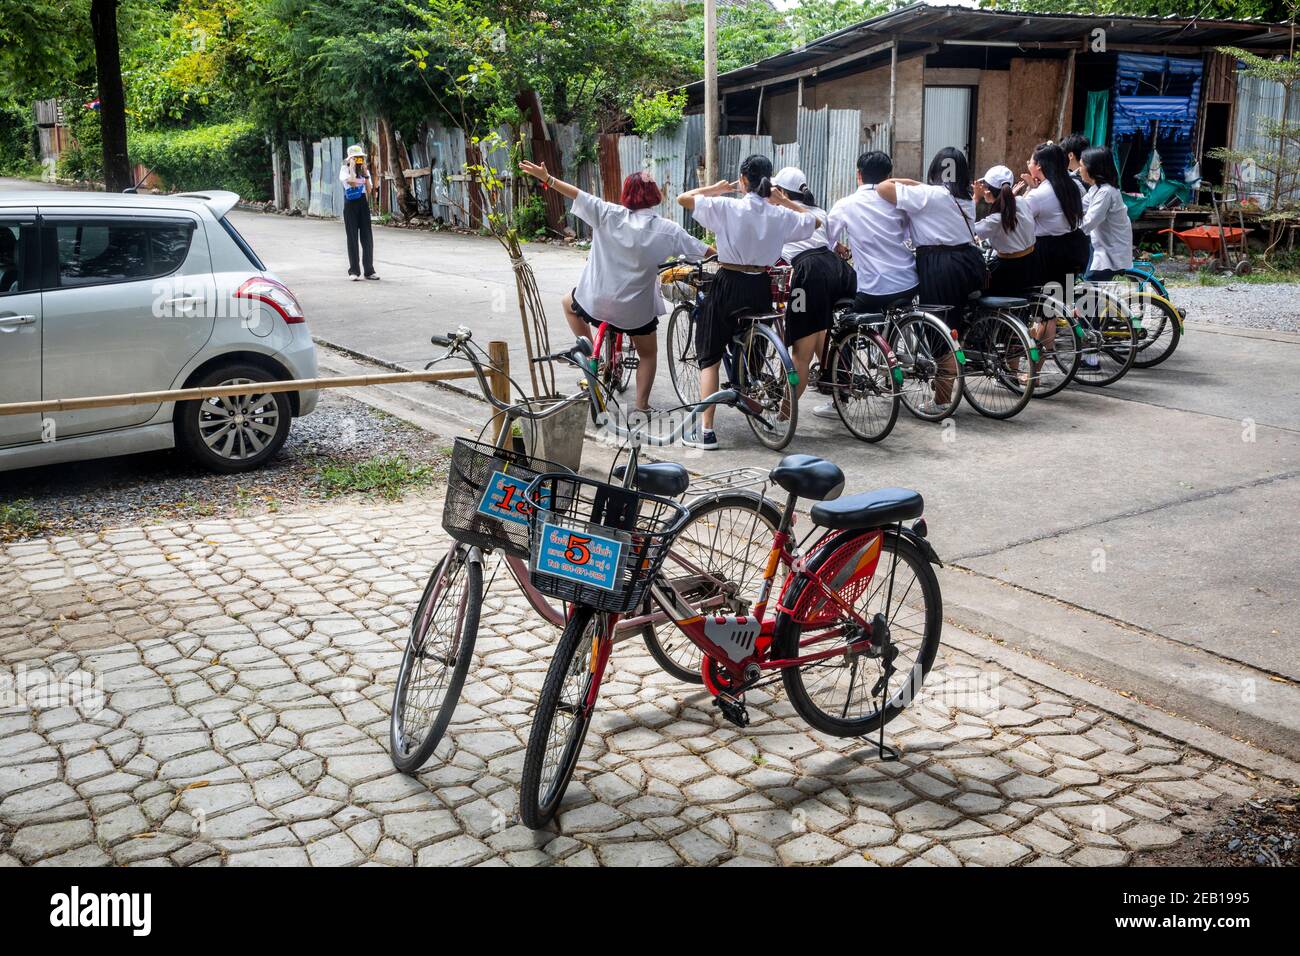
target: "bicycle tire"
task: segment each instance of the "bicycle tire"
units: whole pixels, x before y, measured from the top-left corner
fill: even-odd
[[[904,314],[890,325],[888,342],[903,371],[903,382],[900,389],[900,401],[910,414],[923,421],[939,422],[954,414],[962,399],[963,359],[958,356],[958,348],[947,325],[928,313],[915,311]],[[946,357],[957,371],[950,384],[950,400],[934,412],[923,410],[927,401],[933,400],[937,406],[936,387]]]
[[[666,331],[666,342],[670,380],[681,405],[694,405],[700,401],[700,368],[697,361],[694,341],[695,323],[691,306],[683,303],[676,306],[669,318]]]
[[[1142,331],[1137,355],[1132,363],[1135,368],[1153,368],[1164,362],[1176,351],[1183,333],[1181,316],[1176,308],[1165,298],[1151,291],[1143,291],[1136,294],[1142,305]],[[1158,349],[1152,349],[1163,337],[1167,338],[1167,344]],[[1153,309],[1160,314],[1157,318],[1152,318],[1147,309]],[[1157,325],[1153,334],[1151,327],[1153,322]]]
[[[1138,334],[1132,318],[1122,307],[1112,306],[1099,310],[1099,315],[1077,317],[1084,334],[1081,340],[1081,362],[1074,381],[1092,387],[1106,387],[1119,381],[1132,368],[1138,352]],[[1097,360],[1095,365],[1089,363],[1090,356]],[[1121,346],[1116,344],[1121,337],[1125,344]]]
[[[747,613],[757,598],[768,554],[763,550],[758,564],[747,562],[748,557],[766,541],[770,541],[780,523],[781,509],[774,501],[753,491],[736,491],[710,495],[688,505],[689,516],[670,548],[660,577],[675,583],[671,573],[672,567],[683,567],[673,557],[675,551],[683,551],[683,557],[704,570],[716,573],[737,591],[721,606],[713,602],[720,595],[716,587],[703,591],[678,587],[679,594],[686,603],[698,610],[727,614]],[[685,683],[701,684],[701,649],[669,620],[657,625],[646,625],[642,632],[647,650],[665,672]],[[739,526],[724,527],[724,520],[719,514],[730,510],[742,519]],[[721,549],[733,542],[745,549],[742,555],[722,553]],[[720,567],[728,559],[744,560],[746,575],[741,577],[738,563]],[[697,528],[707,529],[710,521],[714,530],[693,531]],[[753,516],[753,523],[748,523],[743,516]]]
[[[798,403],[795,392],[795,375],[793,363],[782,341],[775,331],[762,322],[752,321],[732,340],[733,358],[737,389],[744,395],[762,405],[766,413],[764,417],[776,427],[765,428],[754,415],[745,415],[746,422],[759,442],[771,450],[779,451],[787,447],[793,438],[797,427]],[[756,353],[759,348],[763,349],[763,354]],[[761,362],[761,368],[752,367]],[[761,338],[763,345],[756,344]]]
[[[477,550],[455,545],[434,568],[413,618],[390,709],[390,757],[397,770],[414,775],[430,757],[444,735],[456,708],[473,655],[483,598],[482,566]],[[412,679],[417,676],[416,662],[431,659],[442,663],[437,675],[445,680],[445,688],[437,702],[436,713],[428,720],[427,729],[417,737],[412,734],[406,707],[412,692]],[[458,630],[448,635],[453,643],[448,654],[431,658],[427,653],[430,628],[444,620],[439,614],[441,603],[452,594],[461,571],[465,573],[463,597],[451,611],[450,623],[458,624]]]
[[[851,667],[859,657],[846,654],[800,667],[787,667],[782,670],[783,682],[791,705],[811,727],[833,736],[849,737],[867,734],[894,719],[915,698],[932,666],[941,640],[942,623],[942,598],[938,579],[929,561],[917,546],[905,536],[886,530],[883,535],[876,578],[889,567],[894,553],[898,554],[900,570],[905,563],[919,584],[925,601],[915,655],[906,671],[901,667],[888,686],[899,690],[874,710],[848,719],[848,697],[840,716],[824,711],[814,698],[815,692],[810,691],[805,675],[820,674],[837,663]],[[787,612],[778,612],[774,634],[779,653],[788,658],[798,654],[802,628]],[[865,538],[875,532],[864,529],[839,533],[827,547],[820,548],[810,556],[808,572],[816,572],[844,546],[858,537]],[[784,601],[785,607],[796,607],[804,588],[817,586],[808,574],[801,573],[791,584]],[[866,596],[867,604],[857,612],[870,621],[870,602],[888,582],[884,581],[874,589],[869,585],[860,597]],[[897,618],[910,592],[910,584],[905,594],[897,595],[897,604],[891,608],[890,633],[898,626]],[[855,678],[851,675],[849,689],[850,696]],[[904,620],[911,625],[912,616]]]
[[[519,798],[520,820],[531,829],[541,829],[553,820],[576,767],[592,716],[581,707],[594,676],[587,664],[592,645],[593,629],[602,629],[605,616],[586,606],[576,605],[563,631],[550,663],[534,715],[522,769]],[[551,728],[559,712],[574,712],[559,751],[549,761]],[[566,689],[566,678],[577,678],[567,700],[560,700]],[[549,776],[543,776],[548,767],[552,770]]]
[[[1041,324],[1049,321],[1049,310],[1056,314],[1051,319],[1056,325],[1051,347],[1045,346],[1046,336],[1040,338],[1031,334],[1041,353],[1039,373],[1035,384],[1034,399],[1047,398],[1057,394],[1068,386],[1075,378],[1082,357],[1080,347],[1082,333],[1077,321],[1066,307],[1058,301],[1045,299],[1038,301],[1036,321]],[[1068,342],[1069,348],[1061,348],[1062,344]],[[1055,372],[1048,368],[1049,361]]]
[[[1006,420],[1018,414],[1029,404],[1034,392],[1035,382],[1032,367],[1039,353],[1035,342],[1022,322],[1002,312],[984,312],[972,320],[966,332],[963,345],[967,360],[962,379],[962,390],[967,403],[983,416],[997,420]],[[1020,374],[1027,375],[1027,382],[1019,381]],[[1004,394],[1010,398],[999,402]]]
[[[842,333],[831,345],[833,366],[831,381],[833,406],[847,430],[858,439],[870,443],[879,442],[889,435],[898,420],[902,372],[884,340],[876,331],[851,328]],[[858,362],[859,353],[865,352],[865,362]],[[878,405],[881,414],[872,413]]]

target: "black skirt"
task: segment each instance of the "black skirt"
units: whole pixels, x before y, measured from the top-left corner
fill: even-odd
[[[835,301],[853,294],[846,278],[846,263],[834,252],[826,248],[803,251],[795,256],[792,265],[790,300],[786,311],[785,324],[785,340],[788,345],[808,336],[827,330],[832,326]]]
[[[1039,262],[1036,250],[1026,255],[1013,258],[1000,258],[996,260],[986,291],[988,295],[1000,296],[1025,297],[1036,291],[1041,284],[1039,273]]]
[[[773,312],[771,280],[767,272],[747,273],[720,267],[701,306],[695,333],[697,360],[702,369],[716,364],[721,360],[729,342],[733,338],[737,328],[736,314],[742,311],[763,315]]]
[[[1041,281],[1044,286],[1055,283],[1058,288],[1057,294],[1068,294],[1075,282],[1083,277],[1087,268],[1089,256],[1089,243],[1085,234],[1077,229],[1072,232],[1056,236],[1038,236],[1035,243],[1039,264]]]
[[[953,311],[949,314],[950,324],[959,323],[972,293],[982,290],[987,270],[983,257],[975,246],[966,244],[959,246],[920,246],[917,250],[918,283],[922,305],[949,306]]]

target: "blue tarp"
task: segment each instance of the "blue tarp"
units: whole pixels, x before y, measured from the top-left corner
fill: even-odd
[[[1113,103],[1112,144],[1129,143],[1136,147],[1136,155],[1149,156],[1152,145],[1158,150],[1166,176],[1180,182],[1195,163],[1194,146],[1202,76],[1201,60],[1141,54],[1122,53],[1117,55],[1117,70]]]

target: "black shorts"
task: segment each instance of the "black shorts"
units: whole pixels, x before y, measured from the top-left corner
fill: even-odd
[[[785,317],[785,339],[787,345],[830,328],[832,324],[835,302],[849,294],[844,262],[837,254],[825,248],[800,252],[792,261],[791,291]]]
[[[919,287],[915,286],[910,289],[897,292],[881,294],[856,293],[854,305],[854,311],[858,313],[877,313],[882,314],[895,305],[909,306],[919,293]]]
[[[770,277],[766,272],[750,273],[724,268],[719,269],[700,308],[695,331],[696,357],[700,368],[707,368],[720,362],[730,341],[738,329],[737,313],[745,311],[758,315],[769,315],[774,311]]]
[[[660,320],[655,316],[649,323],[634,329],[625,329],[610,323],[610,328],[621,333],[635,337],[655,334]],[[603,322],[591,316],[581,305],[576,298],[576,287],[571,293],[571,300],[575,313],[589,325],[597,329]]]

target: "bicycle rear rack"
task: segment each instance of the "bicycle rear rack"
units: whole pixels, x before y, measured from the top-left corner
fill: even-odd
[[[719,492],[753,488],[765,489],[769,482],[769,476],[766,470],[754,467],[738,467],[693,479],[684,497],[696,497]]]

